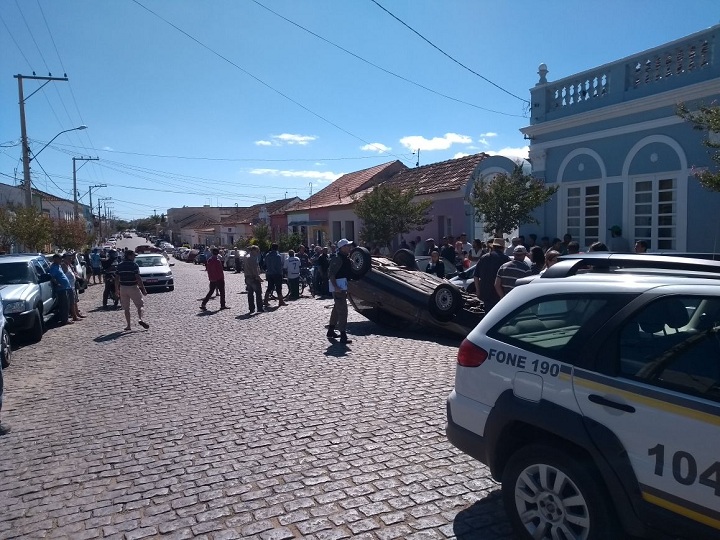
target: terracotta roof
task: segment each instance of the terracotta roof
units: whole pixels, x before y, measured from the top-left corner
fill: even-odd
[[[345,174],[324,188],[291,209],[293,211],[352,204],[353,202],[352,195],[386,179],[391,175],[406,168],[402,162],[397,160],[352,173]]]
[[[483,153],[472,155],[413,168],[407,168],[392,176],[385,184],[403,189],[414,188],[418,195],[455,191],[464,188],[478,165],[490,155]]]
[[[282,213],[293,206],[299,200],[296,196],[292,198],[284,199],[273,201],[266,203],[261,203],[248,207],[240,207],[229,215],[222,218],[219,223],[224,225],[250,223],[257,220],[262,207],[265,207],[269,215]]]

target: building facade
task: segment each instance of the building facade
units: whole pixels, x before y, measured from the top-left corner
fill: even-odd
[[[530,141],[530,157],[533,175],[560,187],[553,199],[535,212],[541,226],[521,226],[521,232],[561,238],[568,232],[584,248],[597,241],[608,242],[611,227],[619,226],[628,241],[646,240],[654,251],[717,251],[720,226],[714,216],[720,208],[720,194],[708,191],[693,177],[693,169],[709,167],[712,163],[707,148],[702,145],[703,134],[677,115],[677,107],[682,102],[692,110],[701,105],[711,105],[720,98],[720,65],[716,53],[720,29],[718,25],[684,38],[554,82],[547,82],[547,65],[540,64],[538,84],[531,90],[531,125],[521,130]]]

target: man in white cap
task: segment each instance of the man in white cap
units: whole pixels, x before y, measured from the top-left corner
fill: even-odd
[[[341,344],[348,344],[353,342],[347,338],[346,329],[348,313],[347,302],[347,282],[351,275],[351,264],[348,257],[352,247],[352,242],[344,238],[337,242],[337,256],[331,258],[329,264],[328,273],[330,293],[332,293],[334,304],[331,314],[327,332],[328,339],[332,342],[339,337]]]

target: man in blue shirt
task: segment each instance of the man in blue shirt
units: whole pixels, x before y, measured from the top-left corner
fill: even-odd
[[[57,253],[52,256],[52,263],[49,270],[52,280],[57,299],[58,309],[58,313],[60,320],[60,325],[73,324],[73,321],[69,321],[69,294],[74,294],[72,287],[66,275],[61,267],[61,256]]]

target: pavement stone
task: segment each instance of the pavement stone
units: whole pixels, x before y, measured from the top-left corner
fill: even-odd
[[[89,317],[71,326],[49,328],[39,344],[14,343],[13,365],[6,371],[3,419],[13,430],[0,441],[0,538],[101,538],[318,539],[512,539],[496,485],[485,467],[453,448],[445,439],[445,400],[453,384],[457,342],[378,327],[350,310],[348,330],[354,341],[347,347],[327,342],[324,332],[333,302],[306,296],[283,307],[249,315],[242,274],[226,273],[229,310],[220,311],[218,299],[211,300],[205,313],[198,309],[208,283],[202,266],[175,261],[176,290],[145,297],[149,330],[140,329],[132,312],[132,331],[124,332],[123,312],[101,308],[101,285],[90,286],[80,297],[80,309]]]

